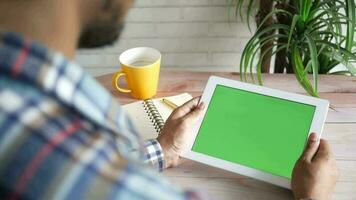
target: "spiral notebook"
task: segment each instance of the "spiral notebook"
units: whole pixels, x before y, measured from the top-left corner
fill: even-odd
[[[129,104],[123,106],[124,109],[131,118],[134,125],[143,138],[146,139],[156,138],[163,127],[165,122],[173,111],[173,108],[169,106],[162,101],[163,98],[156,99],[151,99],[137,102]],[[178,95],[168,97],[164,97],[178,106],[179,106],[192,99],[191,95],[187,93],[183,93]]]

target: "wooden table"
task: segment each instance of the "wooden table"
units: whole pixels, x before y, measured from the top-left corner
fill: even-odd
[[[319,83],[319,91],[322,98],[328,99],[334,109],[329,111],[323,135],[332,145],[333,149],[341,175],[337,184],[333,199],[356,199],[356,77],[321,75]],[[175,168],[166,170],[163,174],[167,177],[175,184],[185,188],[196,189],[203,191],[212,199],[217,199],[221,200],[226,199],[269,199],[273,200],[284,199],[293,199],[290,191],[259,181],[240,175],[238,175],[211,167],[191,161],[186,160],[183,164]],[[173,95],[184,92],[188,92],[194,96],[200,95],[210,75],[216,75],[238,80],[240,76],[236,73],[218,72],[201,72],[173,71],[163,70],[160,76],[160,80],[157,97]],[[304,91],[299,85],[293,75],[286,75],[275,74],[271,75],[264,75],[263,79],[265,86],[292,92],[304,93]],[[129,95],[116,92],[111,86],[111,74],[96,78],[123,104],[135,101]]]

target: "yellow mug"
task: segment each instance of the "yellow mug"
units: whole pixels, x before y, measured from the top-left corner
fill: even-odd
[[[145,100],[151,98],[156,95],[157,91],[159,77],[161,58],[161,53],[157,50],[152,48],[146,47],[138,47],[127,50],[120,55],[119,59],[121,67],[121,71],[115,73],[112,78],[112,86],[120,92],[126,93],[130,93],[134,98]],[[128,88],[123,88],[119,86],[119,78],[125,76]]]

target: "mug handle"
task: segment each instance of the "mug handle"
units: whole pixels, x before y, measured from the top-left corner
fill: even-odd
[[[125,76],[127,75],[122,71],[118,72],[117,72],[113,75],[112,80],[112,86],[118,90],[119,91],[125,93],[129,93],[132,91],[129,89],[121,88],[118,83],[118,82],[120,78],[120,77]]]

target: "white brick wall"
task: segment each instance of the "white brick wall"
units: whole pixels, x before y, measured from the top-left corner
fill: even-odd
[[[229,17],[228,14],[227,0],[136,0],[135,6],[130,11],[127,20],[125,29],[119,41],[113,46],[103,48],[94,50],[82,50],[77,53],[76,60],[94,75],[99,75],[112,72],[118,69],[118,56],[126,49],[139,46],[147,46],[156,48],[162,52],[162,68],[176,68],[196,70],[238,71],[238,63],[244,46],[251,35],[246,25],[239,21],[235,20],[233,9]]]

